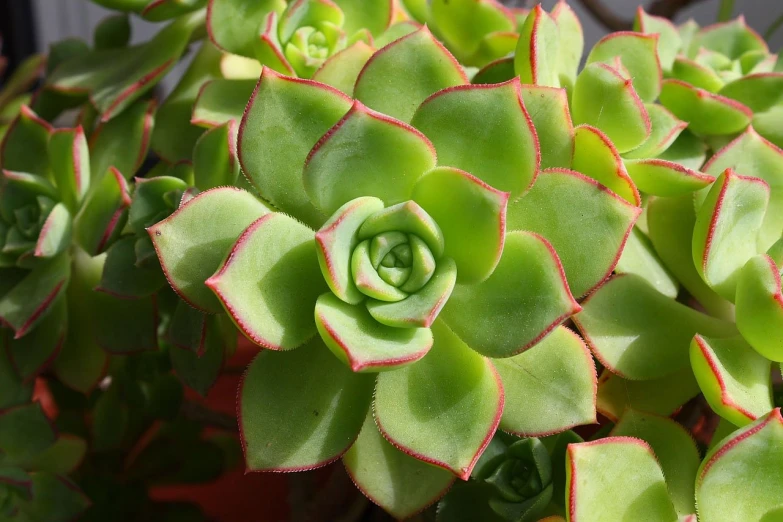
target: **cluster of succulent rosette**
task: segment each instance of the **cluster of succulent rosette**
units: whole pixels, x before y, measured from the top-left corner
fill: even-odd
[[[205,396],[242,337],[259,346],[238,390],[237,418],[247,471],[306,471],[340,460],[361,492],[397,519],[411,517],[437,503],[437,521],[696,521],[779,520],[783,515],[783,425],[780,374],[783,346],[783,74],[783,63],[742,19],[701,28],[637,12],[633,31],[610,33],[585,54],[580,23],[564,0],[551,11],[510,9],[490,0],[99,0],[120,13],[99,24],[92,44],[69,39],[20,66],[0,95],[0,519],[66,521],[87,509],[84,520],[202,520],[191,506],[150,501],[144,488],[151,483],[207,481],[232,463],[231,437],[211,435],[181,414],[183,383]],[[131,15],[165,24],[149,42],[129,46]],[[155,87],[190,47],[195,57],[165,99]],[[43,385],[59,413],[45,412],[35,391]]]

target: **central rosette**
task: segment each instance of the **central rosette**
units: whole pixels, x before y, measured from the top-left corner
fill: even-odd
[[[399,356],[407,353],[412,361],[424,354],[432,342],[429,328],[450,296],[456,282],[457,272],[455,261],[444,254],[443,232],[433,218],[416,202],[408,201],[384,208],[382,200],[372,197],[360,197],[347,203],[337,210],[316,234],[317,251],[322,272],[332,292],[321,296],[316,306],[316,321],[322,337],[335,353],[357,369],[365,368],[352,359],[351,344],[372,340],[371,344],[380,351],[390,351],[385,358],[397,365]],[[383,365],[373,364],[372,369],[376,371]]]
[[[437,260],[442,256],[443,248],[442,233],[433,219],[414,202],[406,202],[381,211],[368,218],[357,231],[357,238],[360,242],[353,248],[351,259],[351,270],[355,286],[361,293],[370,298],[387,302],[397,302],[406,299],[410,294],[420,291],[431,279],[435,271]]]

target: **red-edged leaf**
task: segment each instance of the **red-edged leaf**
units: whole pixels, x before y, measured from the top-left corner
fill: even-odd
[[[354,97],[371,108],[405,122],[409,121],[420,104],[433,93],[445,88],[468,83],[467,77],[461,67],[450,53],[439,43],[425,26],[381,48],[371,57],[358,76],[354,90]]]
[[[415,364],[392,372],[385,372],[378,376],[375,394],[374,411],[377,424],[383,436],[397,448],[411,456],[450,471],[463,480],[467,480],[475,464],[497,428],[503,407],[503,389],[495,369],[487,359],[474,352],[440,320],[433,325],[434,343],[428,355]]]

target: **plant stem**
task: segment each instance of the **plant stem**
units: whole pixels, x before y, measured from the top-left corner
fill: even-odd
[[[723,22],[727,21],[732,18],[734,5],[734,0],[721,0],[718,13],[718,21]]]
[[[764,37],[767,40],[771,39],[775,33],[783,24],[783,14],[782,14],[773,21],[765,33]]]

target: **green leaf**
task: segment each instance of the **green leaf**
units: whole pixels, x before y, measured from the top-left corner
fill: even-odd
[[[523,84],[533,84],[543,86],[560,87],[559,73],[560,41],[560,32],[556,23],[543,9],[540,5],[536,5],[527,17],[520,28],[520,35],[515,55],[515,70]]]
[[[767,182],[771,189],[769,206],[764,217],[764,222],[758,233],[758,251],[765,251],[776,241],[780,238],[783,227],[783,151],[760,136],[751,127],[745,132],[716,153],[703,167],[703,172],[717,177],[727,169],[731,168],[741,175],[761,178]]]
[[[711,339],[696,334],[691,344],[690,357],[694,373],[704,396],[714,411],[736,426],[744,426],[769,412],[773,407],[770,378],[771,362],[753,350],[741,336],[727,339]]]
[[[617,150],[607,136],[598,129],[589,125],[580,125],[575,128],[574,139],[574,150],[572,158],[571,169],[594,179],[607,188],[633,205],[640,206],[641,200],[638,191],[629,175]]]
[[[206,337],[207,319],[208,315],[195,309],[190,306],[183,300],[177,300],[172,316],[165,334],[165,337],[168,342],[177,347],[190,350],[198,355],[203,355],[206,348]]]
[[[758,134],[778,147],[783,146],[783,126],[781,123],[783,120],[783,105],[779,105],[765,112],[754,114],[752,125]]]
[[[624,163],[628,173],[640,191],[654,196],[675,197],[695,192],[708,186],[715,181],[714,177],[691,169],[678,163],[657,158],[647,159],[625,160]]]
[[[210,316],[204,318],[203,328],[201,329],[198,349],[182,348],[175,346],[169,347],[169,355],[173,369],[182,382],[202,396],[206,396],[208,392],[216,381],[224,365],[226,359],[236,342],[236,331],[233,326],[224,324],[226,320],[224,315]]]
[[[31,457],[21,464],[24,468],[36,471],[42,471],[60,474],[70,474],[81,464],[86,454],[87,448],[87,443],[83,438],[67,433],[60,433],[53,444],[41,452]]]
[[[272,350],[290,350],[301,345],[316,333],[313,311],[318,296],[327,290],[316,259],[313,231],[295,220],[281,213],[269,213],[250,224],[238,238],[214,273],[205,283],[216,295],[238,328],[256,344]]]
[[[537,234],[519,231],[508,234],[501,259],[492,275],[482,283],[471,285],[457,285],[440,316],[458,336],[473,349],[489,357],[508,357],[531,348],[561,323],[581,309],[570,293],[559,259],[549,243]],[[536,307],[527,304],[536,302]]]
[[[588,124],[598,128],[608,136],[621,154],[636,148],[647,140],[651,132],[651,124],[649,115],[645,106],[633,87],[631,80],[624,78],[615,68],[603,63],[593,63],[586,66],[577,78],[572,97],[572,111],[574,124]]]
[[[445,257],[439,260],[432,276],[424,286],[401,301],[391,303],[369,299],[367,303],[367,308],[371,316],[377,321],[385,325],[398,328],[429,327],[434,321],[447,301],[452,292],[458,277],[457,267],[451,258]]]
[[[502,254],[505,232],[505,217],[509,194],[493,188],[474,176],[455,168],[437,167],[418,180],[413,191],[413,199],[435,220],[443,233],[445,244],[444,255],[453,258],[457,265],[457,279],[461,284],[482,282],[491,276]],[[443,194],[449,194],[449,198],[443,198]]]
[[[700,170],[707,156],[706,152],[707,148],[702,140],[686,129],[678,137],[658,158],[664,160],[673,162],[690,169],[695,170]]]
[[[176,18],[201,8],[207,4],[207,0],[154,0],[147,4],[140,14],[143,19],[154,22],[158,22]]]
[[[32,399],[34,381],[24,382],[15,369],[11,360],[10,355],[2,342],[0,342],[0,385],[4,391],[0,398],[0,409],[5,410],[28,402]],[[0,339],[2,340],[4,335]]]
[[[302,176],[305,191],[315,207],[327,214],[331,214],[348,201],[361,196],[376,196],[389,206],[409,199],[416,181],[426,172],[435,166],[436,157],[433,145],[424,135],[409,125],[369,109],[357,100],[346,115],[320,139],[310,152],[304,165]]]
[[[18,467],[4,466],[0,468],[0,485],[2,485],[4,492],[7,496],[6,498],[11,497],[12,501],[15,495],[28,500],[32,497],[32,481],[28,473]]]
[[[779,407],[761,419],[731,434],[708,452],[699,469],[696,481],[696,503],[700,518],[706,522],[726,522],[738,520],[760,520],[764,514],[780,505],[780,492],[783,487],[783,418]]]
[[[219,187],[200,194],[183,205],[169,217],[147,229],[156,249],[165,275],[174,290],[186,301],[197,309],[210,313],[216,313],[224,311],[218,299],[204,283],[215,272],[238,237],[251,223],[270,212],[268,208],[249,193],[233,187]]]
[[[649,240],[637,225],[629,236],[625,247],[614,271],[619,274],[633,273],[641,277],[663,294],[673,299],[677,297],[679,289],[679,284],[664,265],[655,252]]]
[[[229,120],[228,122],[205,132],[196,143],[193,153],[194,183],[199,190],[206,190],[227,185],[235,185],[240,171],[237,155],[237,125],[236,120]]]
[[[59,203],[52,208],[42,226],[37,240],[34,255],[39,258],[52,258],[63,252],[71,245],[72,225],[72,215],[63,203]]]
[[[240,121],[243,115],[245,107],[254,92],[256,80],[234,79],[227,79],[219,78],[205,82],[200,90],[193,106],[193,112],[190,122],[195,125],[208,128],[224,124],[232,120]]]
[[[5,410],[0,415],[0,449],[2,453],[1,462],[13,465],[15,461],[32,457],[43,451],[55,442],[56,436],[53,426],[45,414],[40,402],[34,402],[29,404]]]
[[[53,365],[54,373],[62,383],[85,394],[91,392],[106,372],[108,361],[108,354],[97,344],[94,333],[96,317],[90,304],[93,297],[98,295],[93,289],[99,282],[104,264],[104,256],[91,257],[80,249],[75,249],[71,270],[71,278],[66,295],[68,306],[68,329],[65,342]]]
[[[439,499],[449,488],[455,479],[453,474],[405,454],[383,438],[374,422],[372,414],[368,412],[357,440],[343,456],[343,462],[352,480],[362,492],[366,496],[396,518],[403,519],[414,515]]]
[[[180,17],[160,31],[150,40],[142,44],[131,47],[97,50],[74,58],[63,63],[47,80],[47,86],[57,92],[80,94],[89,94],[90,100],[100,114],[102,121],[107,121],[116,116],[156,85],[182,55],[194,30],[203,23],[204,13],[200,11]]]
[[[638,437],[648,443],[659,461],[675,508],[680,515],[686,515],[695,512],[694,493],[694,484],[700,461],[700,455],[695,443],[688,431],[676,422],[668,418],[631,409],[626,411],[611,431],[610,436]]]
[[[129,354],[146,351],[154,351],[158,349],[157,334],[158,323],[157,302],[154,295],[131,300],[117,297],[104,292],[95,292],[88,307],[93,317],[95,342],[106,351],[113,354]],[[116,332],[126,330],[121,336]]]
[[[220,65],[221,53],[211,42],[205,41],[195,55],[193,60],[172,91],[165,99],[156,113],[155,124],[150,141],[152,150],[162,158],[171,163],[190,158],[196,141],[204,129],[191,124],[193,105],[204,83],[220,76]]]
[[[441,321],[433,323],[434,344],[429,353],[416,364],[394,371],[379,374],[376,387],[374,409],[376,422],[383,436],[401,451],[418,459],[448,470],[467,481],[475,463],[495,432],[503,406],[503,392],[499,377],[489,361],[474,352]]]
[[[223,59],[224,64],[227,61],[235,61],[241,64],[240,60],[246,60],[248,64],[254,62],[259,65],[263,64],[263,67],[272,69],[278,72],[292,76],[296,76],[294,69],[284,54],[281,43],[278,37],[278,12],[272,11],[265,16],[259,28],[254,51],[254,61],[250,58],[244,58],[237,55],[225,55]],[[248,75],[248,80],[258,76],[258,74]],[[224,76],[230,77],[226,74],[225,65],[224,65]],[[298,5],[308,5],[301,2]],[[310,76],[309,73],[304,76]],[[231,78],[235,79],[232,74]]]
[[[477,1],[467,0],[435,0],[430,7],[431,13],[429,22],[439,36],[463,63],[468,58],[475,54],[485,36],[497,32],[512,32],[515,28],[515,22],[503,6],[495,2],[484,0]]]
[[[7,352],[16,372],[25,381],[29,381],[49,366],[54,360],[62,346],[65,336],[68,319],[66,302],[64,298],[58,298],[52,306],[51,310],[29,334],[17,339],[12,339],[10,331],[6,330],[0,330],[0,336],[5,337]]]
[[[48,141],[53,130],[50,124],[40,118],[27,106],[23,105],[20,109],[19,115],[11,122],[0,144],[0,157],[2,168],[7,170],[25,172],[45,177],[49,177],[49,168]]]
[[[180,198],[179,194],[184,193],[188,188],[187,182],[172,176],[155,176],[146,178],[137,178],[134,192],[128,215],[128,227],[137,235],[144,234],[145,228],[153,225],[164,216],[168,216],[177,205]]]
[[[348,96],[353,94],[354,85],[363,67],[374,53],[375,49],[360,39],[352,45],[336,53],[326,60],[318,70],[312,76],[313,80],[332,86]]]
[[[9,76],[5,78],[3,88],[0,92],[0,107],[4,106],[10,102],[10,100],[24,93],[39,79],[47,64],[47,57],[43,54],[35,54],[28,57],[21,62]],[[4,67],[0,67],[0,74],[2,74]]]
[[[676,56],[681,49],[682,39],[677,29],[672,22],[668,18],[651,15],[645,12],[643,8],[639,6],[636,13],[633,29],[645,34],[658,34],[657,47],[657,52],[660,60],[661,66],[664,71],[670,71]]]
[[[34,521],[44,520],[48,522],[67,522],[78,519],[83,512],[90,506],[91,500],[72,482],[68,478],[46,472],[31,474],[33,482],[32,495],[32,501],[20,501],[19,506],[20,519]]]
[[[740,16],[734,20],[724,23],[718,23],[701,29],[694,38],[694,45],[701,46],[724,55],[732,60],[739,58],[744,53],[755,50],[768,52],[767,45],[761,36],[746,25],[744,17]]]
[[[715,70],[694,60],[689,59],[683,56],[678,56],[674,62],[671,73],[672,78],[682,81],[704,90],[715,93],[719,91],[725,83]]]
[[[551,12],[551,16],[558,26],[560,38],[559,55],[558,54],[560,82],[563,86],[573,86],[583,54],[584,46],[584,36],[582,26],[574,10],[569,6],[565,0],[558,0]]]
[[[90,148],[90,172],[93,185],[103,178],[110,167],[114,167],[123,174],[126,179],[130,179],[141,167],[147,155],[152,130],[155,123],[155,113],[156,105],[153,100],[140,100],[133,104],[116,117],[107,122],[100,122],[93,132],[89,140]]]
[[[360,243],[352,253],[351,262],[351,270],[357,289],[365,295],[371,298],[387,302],[394,302],[404,300],[409,294],[397,287],[405,277],[404,272],[400,280],[386,282],[387,278],[381,277],[381,268],[376,269],[377,259],[384,256],[371,257],[371,247],[377,240],[365,240]],[[399,232],[391,232],[392,237],[398,238],[393,243],[389,240],[389,244],[400,245],[405,242],[405,235]]]
[[[532,185],[540,164],[538,140],[535,129],[522,99],[521,87],[518,78],[498,85],[468,85],[440,91],[431,96],[418,108],[411,121],[412,125],[424,133],[435,146],[439,165],[458,168],[466,171],[497,189],[510,193],[512,199],[516,199]]]
[[[651,133],[647,140],[637,148],[625,154],[624,158],[634,159],[651,158],[659,155],[671,146],[683,130],[687,127],[687,123],[679,120],[670,112],[662,106],[657,104],[646,104],[645,106],[650,117],[651,123]]]
[[[483,67],[477,72],[473,76],[471,80],[471,84],[497,84],[512,80],[516,76],[514,68],[514,56],[496,59]],[[525,85],[523,89],[532,87],[535,88],[536,86]]]
[[[116,384],[99,394],[95,402],[91,425],[91,444],[93,451],[99,452],[118,451],[122,449],[123,442],[129,438],[131,418],[130,405],[126,400]]]
[[[357,437],[370,406],[374,376],[354,373],[335,358],[319,338],[316,337],[304,346],[291,352],[261,351],[246,372],[239,393],[239,423],[248,471],[302,471],[323,466],[337,459],[347,451]]]
[[[574,147],[574,130],[568,104],[568,96],[566,90],[542,86],[528,85],[523,85],[520,90],[526,108],[535,127],[539,143],[540,157],[540,170],[558,167],[563,168],[570,168]]]
[[[722,96],[733,99],[750,108],[754,113],[766,111],[775,106],[780,104],[783,99],[783,73],[757,73],[742,77],[725,85],[718,93]]]
[[[739,273],[747,261],[757,253],[757,232],[762,226],[770,195],[769,185],[761,179],[736,175],[731,169],[727,169],[714,183],[701,207],[697,212],[693,235],[693,261],[697,271],[707,284],[723,297],[733,302]]]
[[[658,98],[661,88],[662,72],[657,50],[660,35],[649,35],[627,31],[620,31],[603,37],[593,48],[587,58],[587,64],[598,62],[612,65],[618,57],[632,78],[634,89],[642,100],[646,102],[651,102]]]
[[[319,297],[315,307],[316,325],[323,341],[335,355],[339,359],[355,372],[375,372],[395,369],[416,362],[427,354],[433,343],[432,332],[426,327],[395,327],[380,323],[371,315],[364,306],[347,304],[330,293],[325,293]]]
[[[753,115],[752,111],[744,105],[738,102],[702,89],[697,88],[679,80],[669,79],[664,81],[660,97],[661,103],[677,117],[687,122],[690,130],[697,133],[709,135],[717,135],[730,134],[741,131],[747,127]]]
[[[319,227],[327,218],[310,203],[305,192],[302,177],[302,167],[311,149],[326,132],[343,117],[350,106],[350,100],[341,93],[323,84],[281,76],[265,67],[241,123],[238,140],[239,154],[242,170],[263,197],[278,208],[313,227]]]
[[[675,521],[677,516],[666,486],[663,473],[654,453],[646,442],[632,437],[610,437],[599,440],[569,445],[567,455],[567,511],[571,522],[588,522],[606,520],[630,520],[650,522]]]
[[[509,358],[492,360],[502,380],[505,393],[505,405],[499,427],[506,432],[513,433],[523,437],[551,435],[577,426],[596,422],[595,402],[597,385],[597,376],[592,358],[583,341],[569,329],[559,326],[531,349]]]
[[[64,253],[55,258],[41,262],[34,269],[27,273],[26,277],[0,298],[0,322],[13,329],[15,333],[14,338],[18,339],[29,333],[34,326],[51,311],[53,305],[59,296],[63,294],[68,286],[70,275],[70,256]]]
[[[733,320],[733,311],[731,303],[722,298],[704,282],[693,264],[692,249],[693,228],[696,220],[693,194],[677,197],[653,198],[647,208],[649,236],[656,251],[666,266],[676,278],[712,316]]]
[[[646,380],[660,378],[689,366],[688,347],[693,336],[696,332],[715,337],[724,337],[736,334],[735,325],[705,315],[661,294],[640,277],[629,274],[612,278],[582,302],[583,311],[576,315],[573,319],[597,359],[608,369],[620,376],[632,380]]]
[[[359,241],[358,232],[363,223],[371,216],[384,208],[383,202],[377,198],[361,197],[347,203],[337,210],[315,235],[318,259],[321,271],[332,292],[346,303],[357,304],[363,300],[365,296],[356,287],[351,270],[351,256]]]
[[[737,326],[742,335],[759,354],[774,361],[783,361],[783,342],[781,324],[783,324],[783,297],[779,269],[772,257],[764,254],[753,258],[745,265],[739,276],[736,293],[736,320]]]
[[[335,0],[335,2],[341,9],[345,15],[345,21],[343,27],[348,34],[352,34],[363,29],[367,29],[373,36],[377,36],[383,33],[388,27],[393,20],[393,3],[389,0]]]
[[[374,214],[365,220],[358,232],[359,239],[371,239],[375,236],[388,232],[397,233],[407,233],[420,239],[435,258],[439,259],[444,253],[444,240],[442,232],[435,220],[414,201],[407,201],[402,203],[388,207]]]
[[[127,216],[127,209],[131,203],[126,180],[116,168],[110,167],[108,173],[92,188],[74,221],[74,238],[83,249],[93,256],[102,253],[119,236]]]
[[[467,77],[461,67],[454,58],[435,38],[425,26],[396,40],[378,51],[370,58],[359,75],[354,90],[355,98],[371,108],[404,122],[409,122],[419,105],[432,94],[442,89],[468,83]]]
[[[623,379],[605,369],[598,382],[597,410],[603,415],[616,422],[628,408],[668,417],[689,400],[699,394],[700,390],[690,367],[684,369],[661,378],[641,381]]]
[[[510,204],[508,208],[507,229],[532,231],[541,235],[552,244],[562,262],[573,295],[580,296],[588,293],[608,277],[614,268],[632,228],[641,211],[595,181],[576,172],[560,169],[552,169],[541,172],[533,188],[521,199]],[[574,226],[579,229],[580,234],[573,234]]]
[[[261,25],[268,13],[273,11],[281,13],[285,7],[285,2],[281,0],[212,0],[209,4],[207,19],[207,28],[210,38],[217,47],[231,53],[254,58],[254,48]]]
[[[48,146],[48,153],[52,161],[51,166],[55,182],[61,199],[71,212],[75,212],[89,189],[91,176],[90,172],[89,153],[87,143],[83,129],[79,126],[73,129],[59,129],[52,132]]]

